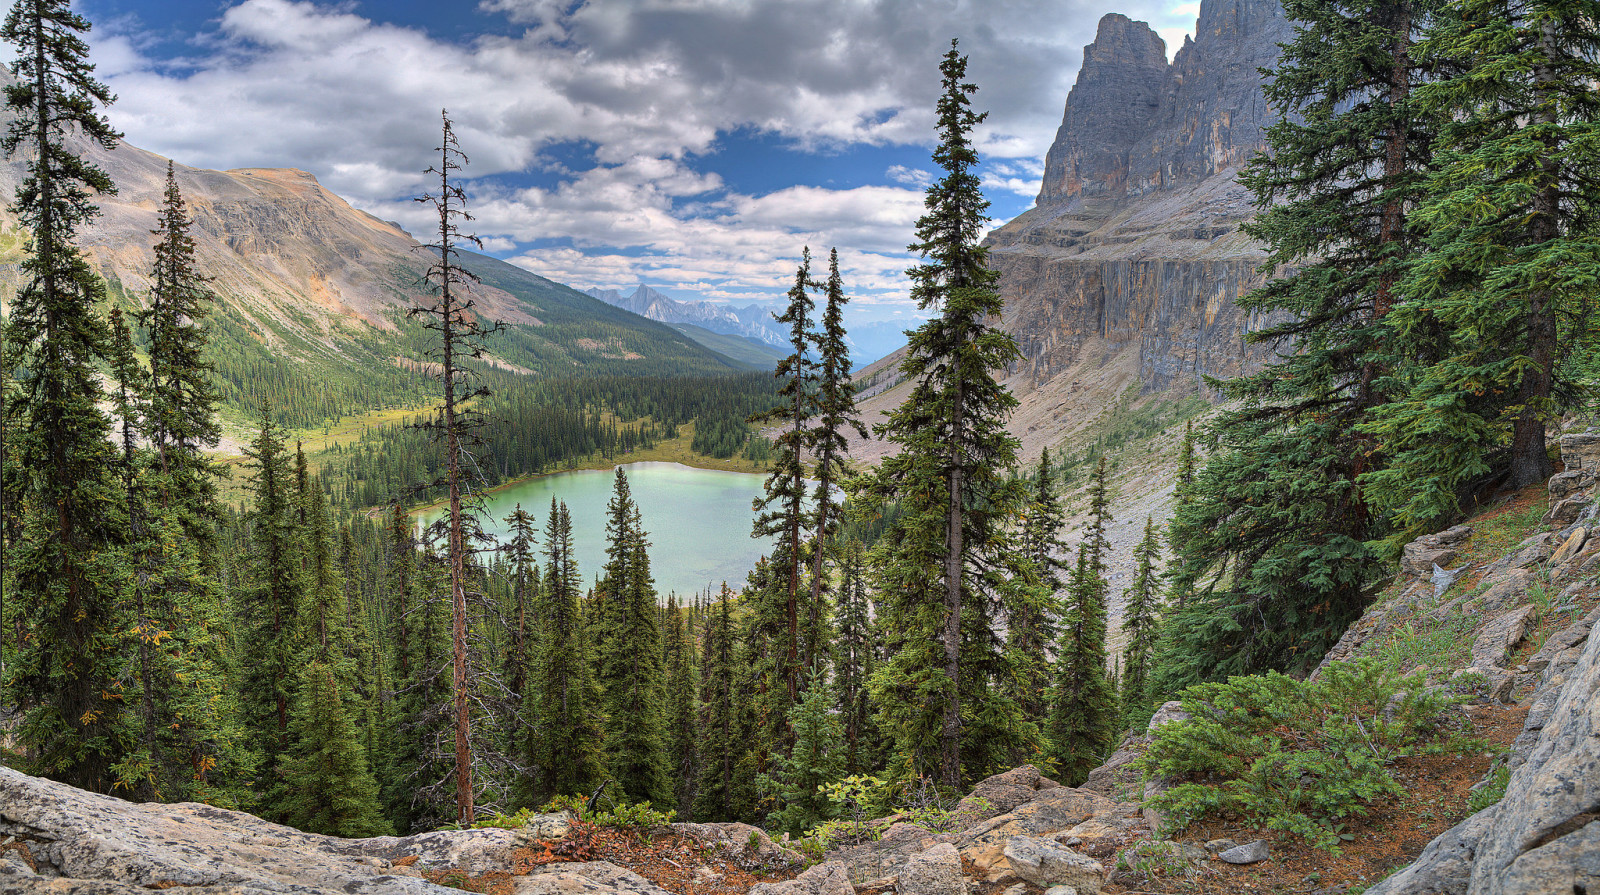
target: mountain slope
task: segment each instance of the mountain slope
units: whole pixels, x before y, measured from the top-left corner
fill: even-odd
[[[176,177],[192,215],[198,269],[210,277],[221,301],[213,317],[213,353],[226,401],[235,412],[250,413],[260,398],[269,398],[301,425],[379,405],[415,402],[431,388],[416,366],[430,342],[425,331],[405,318],[405,310],[429,294],[423,277],[430,255],[399,227],[355,209],[303,171],[284,169],[205,170],[176,166]],[[484,316],[507,325],[489,344],[493,365],[508,373],[541,375],[702,373],[744,368],[667,327],[620,311],[579,292],[486,256],[468,256],[467,264],[484,279],[473,293]],[[108,172],[118,187],[117,195],[100,197],[101,215],[84,228],[77,241],[109,284],[113,299],[140,306],[149,285],[153,236],[168,160],[124,143],[111,152],[80,144],[78,149]],[[25,245],[13,216],[0,211],[0,299],[8,298],[17,286],[15,265]],[[23,174],[20,161],[0,162],[0,190],[10,196]]]

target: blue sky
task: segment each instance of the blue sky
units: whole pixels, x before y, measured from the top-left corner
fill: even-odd
[[[454,2],[278,0],[75,0],[94,26],[90,41],[99,73],[120,98],[107,114],[131,143],[199,168],[292,167],[305,169],[359,207],[423,233],[428,220],[411,198],[424,190],[442,108],[448,108],[466,153],[470,209],[491,253],[577,288],[628,288],[641,281],[677,297],[743,303],[776,299],[789,287],[802,245],[820,256],[838,246],[857,320],[907,317],[906,251],[929,174],[939,59],[955,36],[970,57],[976,107],[991,114],[977,134],[992,217],[1001,222],[1029,208],[1069,88],[1100,16],[1113,10],[1151,23],[1173,45],[1193,24],[1198,4],[1139,0],[1112,8],[1106,0],[465,0]]]

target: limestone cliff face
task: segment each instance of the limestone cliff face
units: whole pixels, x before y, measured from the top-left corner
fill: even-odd
[[[1275,117],[1262,95],[1259,68],[1271,65],[1292,31],[1276,0],[1204,0],[1194,37],[1167,64],[1163,42],[1148,26],[1114,13],[1103,18],[1066,104],[1062,126],[1049,153],[1037,206],[990,234],[991,259],[1002,275],[1006,328],[1017,336],[1026,358],[1011,382],[1018,392],[1051,391],[1050,382],[1079,363],[1085,346],[1102,339],[1118,352],[1138,349],[1138,377],[1149,391],[1238,373],[1265,358],[1269,349],[1245,345],[1242,335],[1254,325],[1233,301],[1262,283],[1262,249],[1237,230],[1256,210],[1235,179],[1239,169],[1263,144],[1263,131]]]

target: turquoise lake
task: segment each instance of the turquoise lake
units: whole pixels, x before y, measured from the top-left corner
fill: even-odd
[[[752,500],[763,493],[764,476],[694,468],[668,462],[641,462],[622,465],[648,537],[652,573],[662,598],[674,591],[682,598],[710,588],[715,594],[724,580],[736,590],[742,586],[758,558],[770,552],[771,539],[753,539],[750,534],[753,519]],[[519,504],[536,517],[542,558],[544,529],[552,498],[566,503],[572,520],[574,548],[586,589],[595,580],[605,561],[605,509],[613,493],[614,470],[582,470],[545,476],[506,488],[489,496],[485,528],[503,541],[508,531],[504,519]]]

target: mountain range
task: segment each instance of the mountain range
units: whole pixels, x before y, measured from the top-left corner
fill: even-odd
[[[431,388],[415,364],[431,342],[405,312],[429,294],[424,275],[432,254],[400,227],[356,209],[305,172],[291,169],[206,170],[174,165],[175,176],[191,216],[197,268],[209,277],[219,300],[211,320],[211,352],[230,411],[248,416],[260,400],[313,402],[320,409],[299,413],[298,422],[416,401]],[[480,315],[506,324],[490,344],[486,363],[505,372],[553,376],[620,373],[663,375],[751,369],[761,366],[727,357],[662,324],[610,306],[566,286],[484,255],[466,254],[465,265],[483,279],[473,291]],[[118,193],[99,197],[100,214],[81,229],[77,242],[108,284],[113,300],[138,307],[148,290],[157,218],[169,160],[123,142],[111,151],[81,143],[75,148],[111,176]],[[15,292],[25,240],[13,215],[0,210],[0,300]],[[22,161],[0,162],[0,192],[11,196],[24,174]]]
[[[782,308],[753,303],[742,307],[705,300],[679,300],[641,283],[628,295],[617,289],[588,289],[586,293],[606,303],[666,324],[722,353],[748,360],[770,354],[773,363],[789,352],[789,333],[773,316]],[[904,330],[917,321],[880,321],[868,323],[853,322],[846,338],[856,365],[869,364],[893,352],[905,344]],[[741,354],[738,345],[707,337],[706,332],[755,342],[752,355]]]

